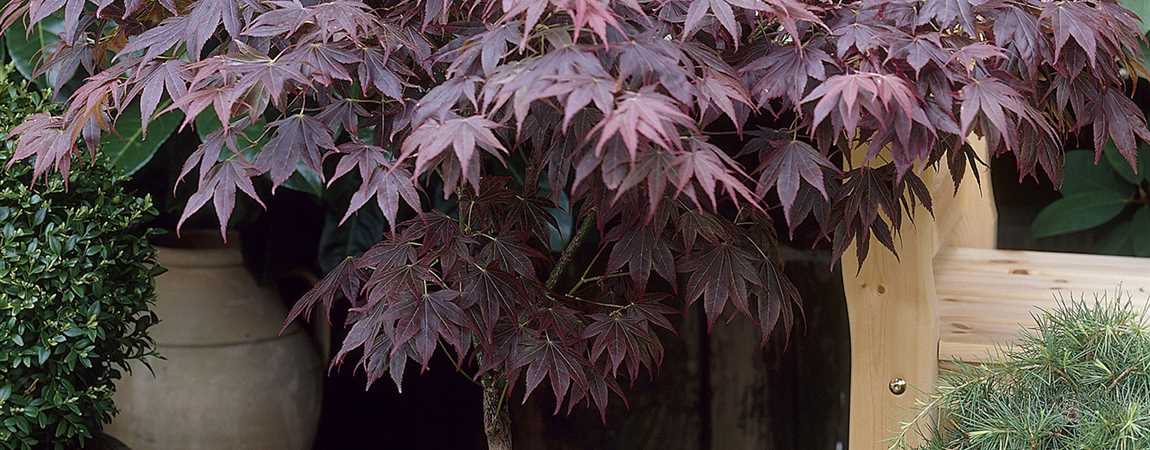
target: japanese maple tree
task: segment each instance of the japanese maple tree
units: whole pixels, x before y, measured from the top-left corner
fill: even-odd
[[[208,114],[224,125],[210,134],[183,167],[184,182],[198,185],[180,221],[211,202],[223,229],[240,193],[258,202],[298,172],[333,182],[358,182],[344,219],[374,202],[392,227],[385,239],[334,268],[293,310],[290,320],[343,301],[350,305],[349,334],[334,362],[354,357],[372,382],[386,375],[399,384],[409,363],[425,368],[438,350],[488,387],[488,431],[492,447],[510,447],[498,405],[519,385],[526,396],[547,382],[558,410],[586,402],[603,411],[612,395],[622,395],[619,381],[659,367],[671,314],[700,301],[710,322],[735,313],[759,324],[763,338],[783,336],[795,320],[799,296],[772,257],[776,219],[792,233],[805,222],[830,244],[837,259],[853,242],[862,260],[872,237],[891,248],[908,209],[932,203],[920,175],[945,161],[956,183],[977,159],[966,137],[983,136],[993,155],[1015,155],[1020,176],[1060,178],[1065,134],[1091,132],[1098,149],[1111,140],[1132,163],[1138,140],[1150,140],[1142,114],[1128,96],[1125,74],[1141,73],[1139,18],[1113,1],[963,0],[819,1],[775,0],[10,0],[0,13],[0,26],[63,15],[62,41],[46,53],[41,69],[61,80],[83,77],[61,116],[34,115],[17,129],[17,159],[33,158],[36,175],[52,169],[66,172],[83,147],[96,152],[100,137],[134,104],[145,122],[161,114],[183,114],[185,127]],[[560,233],[556,212],[563,204],[575,221],[570,233]],[[253,127],[267,139],[245,139]]]

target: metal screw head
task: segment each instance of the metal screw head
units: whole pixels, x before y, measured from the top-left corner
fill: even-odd
[[[899,395],[903,394],[906,390],[908,384],[906,380],[902,378],[893,378],[889,383],[889,389],[891,393],[895,395]]]

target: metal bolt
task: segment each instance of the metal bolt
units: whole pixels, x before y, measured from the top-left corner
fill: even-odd
[[[888,386],[891,393],[895,395],[899,395],[903,394],[906,390],[908,384],[906,380],[902,378],[895,378],[890,381]]]

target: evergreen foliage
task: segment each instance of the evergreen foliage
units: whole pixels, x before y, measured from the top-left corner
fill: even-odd
[[[933,450],[1145,449],[1150,447],[1150,331],[1145,310],[1118,299],[1097,298],[1091,303],[1079,297],[1078,301],[1061,303],[1059,308],[1038,314],[1036,328],[1025,330],[1019,345],[1006,352],[1002,364],[958,364],[958,369],[941,375],[940,386],[932,401],[919,414],[917,423],[938,412],[941,418],[930,424],[933,437],[919,448]],[[917,428],[913,422],[905,426],[891,448],[909,448],[905,438]]]
[[[157,320],[148,307],[154,299],[152,276],[155,270],[154,251],[146,239],[150,232],[140,225],[155,213],[149,199],[132,196],[124,191],[110,164],[102,159],[73,168],[67,180],[55,173],[31,184],[33,167],[19,163],[0,173],[0,449],[81,448],[116,411],[113,404],[114,382],[129,361],[153,354],[153,343],[146,331]],[[30,89],[26,82],[19,82],[13,65],[0,66],[0,137],[27,116],[48,109],[47,95]],[[6,139],[0,149],[0,165],[10,160],[15,142]]]

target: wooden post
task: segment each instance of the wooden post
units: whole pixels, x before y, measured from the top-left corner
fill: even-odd
[[[844,289],[846,294],[851,337],[850,446],[852,450],[886,449],[885,440],[893,436],[900,424],[914,415],[914,399],[928,395],[933,389],[937,373],[938,318],[932,265],[935,231],[928,213],[920,206],[913,213],[914,224],[905,223],[896,247],[899,258],[884,249],[872,250],[861,270],[853,247],[848,249],[842,260]],[[905,391],[898,395],[892,391],[891,382],[906,381]]]
[[[934,275],[933,258],[941,248],[951,246],[993,248],[996,240],[996,215],[988,167],[977,167],[982,183],[976,185],[971,172],[966,174],[965,181],[956,192],[945,163],[937,171],[928,167],[923,175],[934,200],[934,219],[921,205],[910,213],[913,223],[905,222],[895,245],[899,258],[882,248],[872,251],[861,269],[852,245],[843,256],[842,268],[850,325],[851,340],[850,449],[855,450],[884,449],[902,424],[917,414],[915,399],[923,399],[933,392],[938,370],[939,317]],[[971,138],[970,144],[984,161],[988,161],[985,140]],[[899,381],[905,382],[905,391],[896,394]]]
[[[980,183],[976,183],[969,167],[961,186],[955,191],[953,183],[949,175],[937,175],[935,184],[930,186],[933,199],[937,230],[935,244],[935,253],[943,247],[995,248],[997,233],[997,214],[990,177],[990,166],[978,166],[978,170]],[[985,140],[972,138],[969,142],[975,151],[983,161],[990,162]],[[949,170],[944,163],[940,168],[939,174],[949,174]]]

